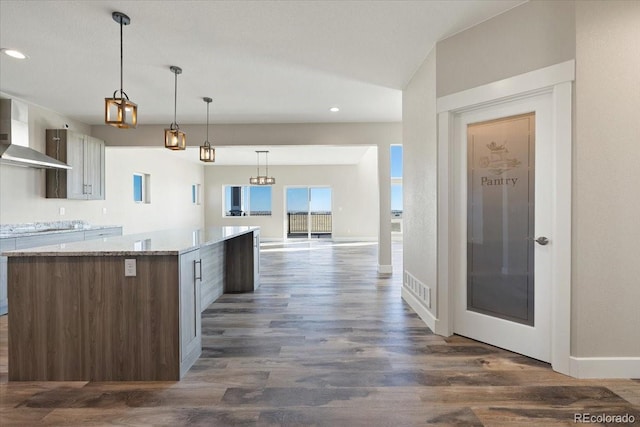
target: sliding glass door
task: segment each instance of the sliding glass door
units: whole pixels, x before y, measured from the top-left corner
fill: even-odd
[[[287,238],[294,238],[331,237],[332,233],[332,214],[331,205],[332,191],[330,187],[291,187],[286,189]]]

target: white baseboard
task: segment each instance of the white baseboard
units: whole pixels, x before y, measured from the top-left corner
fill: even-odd
[[[577,378],[636,378],[640,378],[640,357],[576,357],[570,356],[570,375]]]
[[[330,239],[337,242],[377,242],[378,238],[376,237],[368,236],[356,237],[358,236],[350,237],[335,237],[335,236]]]
[[[402,299],[409,304],[409,305],[418,315],[422,319],[432,332],[435,332],[437,320],[431,313],[418,299],[413,293],[408,290],[403,286],[401,291]]]
[[[393,270],[392,265],[382,265],[378,264],[378,273],[381,274],[392,274],[393,272]]]

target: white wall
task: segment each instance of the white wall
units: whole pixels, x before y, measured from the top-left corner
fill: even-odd
[[[45,199],[45,169],[24,168],[0,163],[0,224],[12,223],[55,220],[72,219],[84,219],[80,217],[60,216],[57,209],[62,206],[58,201],[51,199]],[[82,123],[60,115],[50,110],[22,101],[28,105],[29,129],[29,146],[38,151],[44,153],[46,142],[45,134],[47,128],[62,128],[65,124],[69,124],[69,129],[86,134],[90,133],[90,127]],[[74,202],[67,202],[64,206],[72,211],[80,209],[98,212],[99,208],[96,202],[88,200],[84,206],[79,200]],[[12,98],[2,92],[2,98]]]
[[[0,164],[0,224],[79,219],[102,225],[123,225],[125,234],[185,226],[200,226],[204,224],[203,206],[192,206],[191,201],[191,184],[204,182],[203,168],[199,164],[177,159],[166,149],[106,147],[105,193],[107,199],[86,201],[45,198],[45,170]],[[30,147],[44,153],[45,143],[45,129],[58,128],[67,123],[72,130],[89,134],[91,127],[48,110],[29,104]],[[144,206],[133,203],[132,172],[150,173],[152,178],[152,203]],[[65,215],[61,216],[58,210],[65,207]]]
[[[640,356],[640,152],[640,2],[622,1],[591,1],[576,3],[576,111],[573,186],[573,313],[572,354],[579,357]]]
[[[204,184],[204,167],[194,162],[176,159],[172,151],[161,148],[106,147],[106,200],[103,205],[107,208],[107,216],[110,223],[123,224],[125,234],[184,227],[204,227],[204,204],[193,205],[191,195],[191,184]],[[150,174],[150,204],[134,203],[132,178],[134,173]]]
[[[431,308],[429,308],[418,299],[414,302],[422,305],[421,309],[429,311],[432,317],[437,318],[437,302],[435,297],[437,288],[437,148],[436,103],[436,50],[434,47],[403,92],[403,159],[404,163],[403,192],[403,228],[403,268],[421,282],[432,289]]]
[[[357,165],[309,166],[269,166],[269,175],[276,177],[276,183],[272,188],[272,217],[223,217],[223,185],[248,185],[249,176],[255,176],[256,170],[254,166],[221,166],[211,165],[205,167],[205,221],[207,226],[232,225],[257,225],[261,227],[261,237],[269,239],[282,239],[286,234],[285,201],[285,187],[290,186],[328,186],[332,188],[333,238],[377,240],[378,226],[378,203],[377,152],[376,147],[370,147]]]

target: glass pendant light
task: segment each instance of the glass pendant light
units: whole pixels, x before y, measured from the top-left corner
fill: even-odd
[[[186,134],[180,130],[176,120],[177,100],[177,75],[182,73],[182,68],[175,66],[170,66],[170,70],[174,73],[174,119],[169,128],[164,130],[165,140],[165,147],[174,150],[186,150]]]
[[[105,123],[120,128],[136,128],[137,124],[137,105],[130,101],[123,89],[123,26],[131,23],[130,19],[126,14],[119,12],[113,12],[112,17],[114,21],[120,24],[120,89],[115,91],[112,98],[105,98]]]
[[[268,155],[269,151],[256,151],[257,155],[257,177],[250,177],[250,184],[255,185],[271,185],[275,184],[275,177],[268,177]],[[266,171],[265,175],[260,175],[260,168],[259,164],[260,160],[260,154],[265,154],[265,159]]]
[[[207,105],[207,120],[206,139],[204,145],[200,146],[200,160],[204,162],[215,162],[215,148],[212,147],[209,141],[209,106],[213,98],[207,97],[202,98]]]

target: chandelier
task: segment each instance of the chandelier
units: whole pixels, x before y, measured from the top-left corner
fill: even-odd
[[[268,177],[268,155],[269,151],[262,150],[264,151],[256,151],[257,155],[257,177],[250,177],[250,184],[255,185],[271,185],[275,184],[275,177]],[[260,154],[265,154],[265,161],[266,171],[265,175],[260,175]]]

